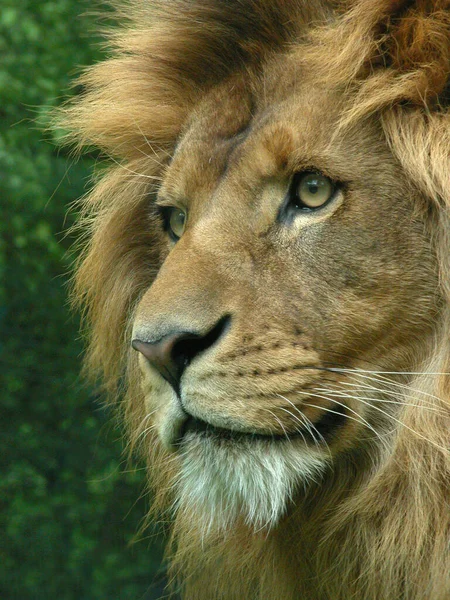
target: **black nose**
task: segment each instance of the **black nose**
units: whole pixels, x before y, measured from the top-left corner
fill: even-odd
[[[205,334],[187,331],[175,331],[153,342],[148,342],[137,338],[132,341],[132,347],[141,353],[160,374],[163,378],[167,380],[176,392],[179,393],[180,381],[184,371],[194,358],[213,346],[224,333],[229,326],[230,316],[225,316],[210,330]]]

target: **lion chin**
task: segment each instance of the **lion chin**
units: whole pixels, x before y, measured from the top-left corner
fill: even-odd
[[[212,533],[225,533],[241,521],[256,531],[269,530],[277,524],[300,489],[306,490],[311,482],[317,482],[330,462],[330,455],[322,452],[316,443],[308,446],[307,439],[312,434],[306,427],[295,431],[295,435],[281,434],[259,434],[250,430],[230,429],[225,422],[219,426],[195,417],[188,417],[177,397],[161,386],[158,393],[159,404],[164,406],[157,426],[158,436],[163,446],[179,458],[179,469],[172,485],[176,489],[173,509],[188,521],[193,519],[200,524],[204,539]],[[148,367],[144,365],[144,382],[148,377]],[[147,389],[156,389],[147,383]]]
[[[88,240],[78,265],[74,295],[84,309],[92,336],[86,363],[94,376],[102,375],[113,398],[121,398],[132,447],[147,461],[156,518],[171,522],[170,578],[186,600],[450,600],[450,514],[448,509],[450,472],[450,197],[449,174],[450,122],[450,6],[448,0],[270,0],[126,0],[115,0],[119,25],[111,35],[111,57],[86,70],[80,81],[83,93],[62,109],[63,129],[81,147],[97,147],[114,161],[84,200],[83,240]]]
[[[273,528],[286,511],[287,505],[293,498],[297,486],[306,485],[319,476],[324,467],[324,462],[310,451],[297,447],[289,440],[282,441],[242,440],[238,441],[215,439],[215,433],[203,434],[187,433],[181,447],[181,468],[177,486],[177,510],[190,514],[195,511],[197,521],[201,522],[206,537],[213,529],[225,532],[241,520],[256,531]]]

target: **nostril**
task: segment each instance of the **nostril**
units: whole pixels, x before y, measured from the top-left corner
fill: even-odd
[[[132,341],[132,347],[143,355],[153,367],[157,369],[161,376],[169,382],[178,394],[181,377],[185,369],[195,357],[213,346],[226,332],[230,328],[231,319],[230,315],[225,315],[209,332],[204,335],[194,332],[182,331],[170,333],[155,341],[149,342],[137,338]]]
[[[180,374],[180,367],[171,359],[173,346],[177,339],[180,339],[178,334],[165,336],[156,342],[148,342],[138,339],[132,340],[132,347],[143,355],[147,360],[161,375],[165,379],[169,382],[177,392]]]
[[[192,334],[176,342],[172,349],[172,360],[184,369],[197,356],[213,346],[226,332],[230,328],[231,322],[231,315],[226,315],[204,336]]]

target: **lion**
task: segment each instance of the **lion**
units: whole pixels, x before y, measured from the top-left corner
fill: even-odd
[[[173,588],[186,599],[450,600],[450,252],[450,108],[450,3],[446,0],[355,0],[347,3],[324,0],[155,0],[151,3],[131,0],[114,6],[119,24],[109,35],[110,56],[81,75],[82,94],[62,109],[64,125],[80,149],[95,146],[111,160],[84,201],[83,250],[77,269],[74,297],[84,307],[90,338],[86,369],[104,380],[107,392],[118,401],[128,425],[130,447],[146,459],[155,502],[153,517],[169,523],[171,539],[168,551]]]

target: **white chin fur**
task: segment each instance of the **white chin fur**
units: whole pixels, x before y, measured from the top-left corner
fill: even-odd
[[[299,441],[288,441],[240,440],[236,442],[215,440],[208,437],[188,433],[183,443],[181,472],[177,484],[177,509],[195,517],[203,526],[205,535],[213,531],[228,529],[239,517],[256,530],[272,528],[284,513],[296,487],[318,478],[324,469],[327,459],[316,450],[308,449]]]

